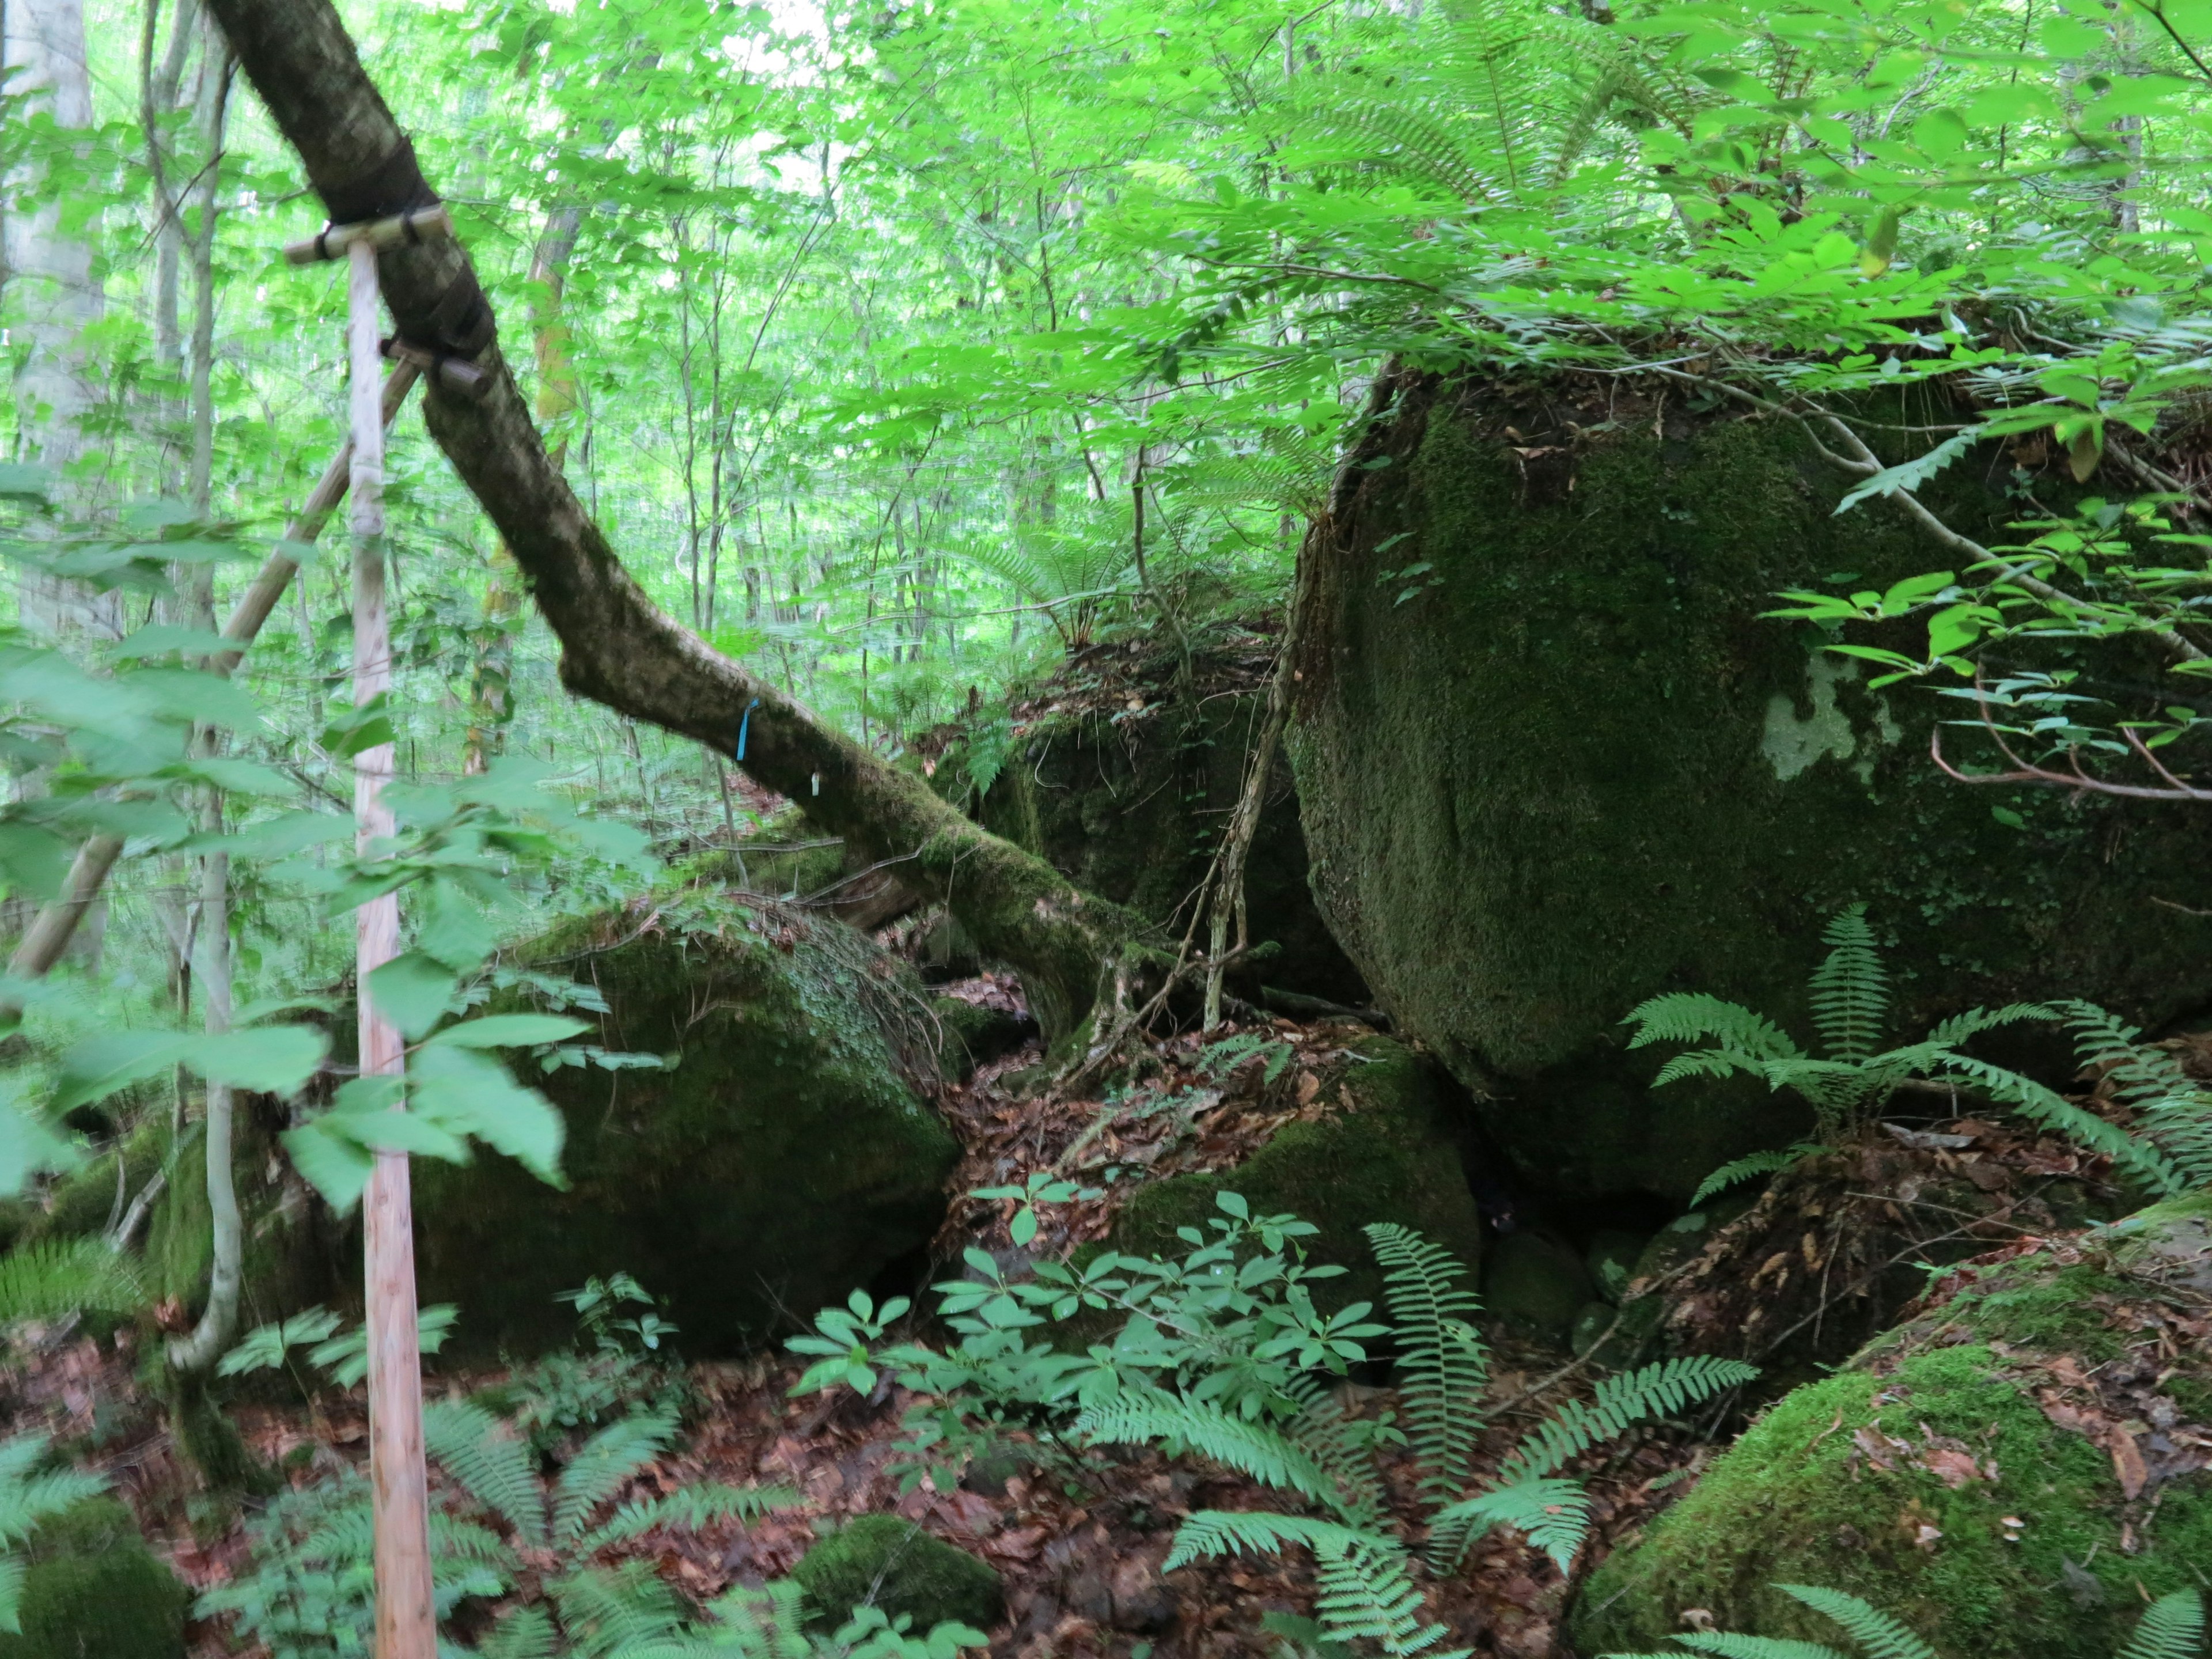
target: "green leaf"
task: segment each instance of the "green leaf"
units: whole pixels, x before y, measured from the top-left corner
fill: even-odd
[[[472,1135],[517,1160],[550,1185],[564,1185],[558,1164],[567,1125],[558,1111],[541,1094],[515,1084],[501,1064],[476,1051],[453,1045],[424,1045],[412,1057],[409,1073],[412,1109],[435,1120],[453,1133]]]
[[[459,973],[471,972],[491,955],[497,944],[497,934],[481,911],[453,882],[435,878],[428,884],[422,919],[416,935],[416,949]]]
[[[392,1022],[410,1041],[421,1039],[444,1017],[458,988],[459,976],[425,952],[410,951],[369,972],[367,982],[372,1007]]]
[[[76,845],[49,830],[18,821],[0,821],[0,876],[11,893],[19,893],[47,902],[62,896],[76,849]]]
[[[286,1133],[280,1138],[296,1170],[340,1215],[349,1214],[358,1202],[374,1164],[371,1154],[331,1124],[331,1114],[327,1114]]]
[[[319,1068],[329,1047],[326,1034],[308,1026],[280,1024],[191,1038],[185,1062],[207,1079],[261,1092],[287,1095],[303,1085]]]
[[[427,1040],[428,1045],[473,1048],[519,1047],[559,1042],[591,1030],[588,1023],[564,1017],[534,1014],[485,1015],[450,1025]]]

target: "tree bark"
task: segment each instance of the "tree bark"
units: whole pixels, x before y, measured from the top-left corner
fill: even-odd
[[[429,384],[424,406],[428,429],[501,532],[562,647],[562,682],[572,691],[734,757],[741,726],[747,734],[743,769],[762,784],[791,798],[825,831],[842,836],[873,861],[892,860],[900,880],[947,904],[985,951],[1020,972],[1035,1013],[1049,1037],[1072,1030],[1100,994],[1103,967],[1143,931],[1132,914],[1076,888],[1044,861],[982,830],[927,787],[826,726],[797,700],[710,647],[659,610],[626,570],[549,456],[495,343],[472,352],[492,382],[488,396],[471,402]],[[367,74],[331,0],[208,0],[248,77],[326,203],[358,200],[364,179],[391,179],[405,137]],[[426,344],[463,345],[440,301],[473,275],[457,240],[389,249],[380,257],[383,292],[402,337]]]

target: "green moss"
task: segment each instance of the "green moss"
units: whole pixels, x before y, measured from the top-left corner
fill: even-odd
[[[896,1516],[878,1515],[861,1517],[815,1544],[793,1571],[823,1624],[842,1624],[855,1607],[872,1603],[890,1617],[909,1616],[918,1633],[942,1622],[956,1621],[987,1631],[1004,1617],[1003,1591],[997,1574],[989,1565]]]
[[[1325,1301],[1334,1306],[1354,1299],[1381,1303],[1382,1283],[1362,1229],[1371,1222],[1393,1221],[1412,1227],[1472,1265],[1481,1260],[1481,1227],[1457,1150],[1449,1085],[1425,1059],[1396,1042],[1377,1037],[1356,1045],[1360,1060],[1341,1079],[1351,1109],[1318,1121],[1288,1123],[1244,1164],[1226,1173],[1179,1175],[1144,1188],[1121,1212],[1113,1235],[1115,1248],[1133,1255],[1179,1255],[1189,1248],[1176,1235],[1185,1226],[1205,1231],[1220,1192],[1237,1191],[1257,1213],[1292,1212],[1321,1230],[1305,1243],[1310,1261],[1348,1268],[1344,1276],[1326,1281]]]
[[[1486,1309],[1542,1340],[1559,1346],[1568,1341],[1585,1306],[1596,1299],[1597,1289],[1581,1260],[1565,1247],[1538,1235],[1523,1231],[1509,1234],[1492,1247],[1483,1277],[1482,1291]]]
[[[127,1508],[117,1500],[90,1499],[42,1526],[33,1536],[21,1597],[20,1635],[0,1633],[0,1659],[179,1659],[189,1592],[147,1548]]]
[[[167,1146],[167,1126],[158,1118],[150,1118],[117,1145],[88,1157],[82,1166],[57,1183],[49,1196],[44,1215],[33,1219],[24,1231],[27,1239],[84,1237],[101,1231],[117,1210],[118,1156],[121,1162],[125,1204],[161,1166]]]
[[[610,1049],[667,1056],[672,1069],[562,1069],[535,1080],[564,1113],[568,1190],[551,1191],[508,1160],[487,1158],[465,1168],[418,1161],[416,1206],[422,1296],[461,1307],[456,1350],[539,1351],[568,1342],[573,1320],[553,1297],[593,1275],[628,1270],[665,1301],[685,1352],[696,1358],[732,1352],[811,1316],[926,1242],[943,1213],[943,1188],[958,1146],[911,1082],[931,1070],[926,1004],[908,971],[846,927],[787,907],[689,896],[662,902],[659,931],[641,933],[628,913],[557,929],[522,955],[594,981],[611,1006],[594,1039]]]
[[[945,995],[933,999],[930,1006],[943,1036],[938,1055],[941,1070],[947,1080],[963,1080],[979,1066],[1009,1053],[1036,1032],[1034,1022],[1002,1011]]]
[[[1622,1049],[1618,1023],[1638,1001],[1668,989],[1711,991],[1804,1027],[1803,986],[1828,915],[1860,899],[1891,941],[1905,1035],[1964,1005],[2087,995],[2151,1024],[2212,1000],[2212,962],[2182,915],[2147,901],[2212,905],[2212,877],[2189,811],[2034,791],[1960,790],[1927,763],[1929,731],[1947,705],[1910,690],[1874,693],[1800,631],[1762,617],[1777,592],[1849,571],[1872,588],[1937,561],[1899,517],[1863,508],[1834,515],[1841,481],[1824,471],[1792,423],[1740,419],[1627,413],[1602,436],[1606,395],[1563,383],[1507,401],[1495,388],[1408,376],[1394,384],[1401,411],[1370,442],[1395,464],[1364,472],[1335,517],[1338,550],[1310,573],[1293,752],[1321,909],[1400,1028],[1427,1042],[1478,1096],[1487,1127],[1539,1185],[1592,1194],[1646,1189],[1680,1198],[1728,1158],[1799,1133],[1803,1119],[1755,1087],[1685,1083],[1650,1094],[1655,1052]],[[1943,476],[1942,508],[1972,534],[2003,538],[2003,469],[1960,465]],[[1380,572],[1418,559],[1434,578],[1404,605]],[[1559,444],[1554,476],[1524,453],[1531,443]]]
[[[2111,1273],[2030,1256],[1986,1274],[1979,1285],[1867,1351],[1852,1370],[1785,1395],[1642,1540],[1620,1549],[1598,1569],[1576,1603],[1571,1633],[1582,1652],[1651,1650],[1692,1607],[1709,1610],[1722,1628],[1832,1640],[1819,1617],[1771,1587],[1781,1581],[1835,1587],[1899,1614],[1948,1656],[2003,1655],[2008,1659],[2101,1659],[2118,1648],[2145,1595],[2194,1584],[2212,1553],[2212,1483],[2203,1472],[2185,1474],[2131,1503],[2123,1495],[2106,1447],[2047,1418],[2032,1389],[2050,1381],[2033,1360],[2065,1354],[2086,1366],[2118,1356],[2135,1332],[2107,1328],[2106,1310],[2143,1285],[2128,1279],[2127,1249],[2115,1246]],[[1982,1473],[1949,1480],[1926,1464],[1930,1437],[1962,1442]],[[2184,1356],[2183,1370],[2203,1371],[2207,1355]],[[2085,1570],[2100,1589],[2082,1594]],[[2171,1237],[2172,1212],[2156,1223]]]

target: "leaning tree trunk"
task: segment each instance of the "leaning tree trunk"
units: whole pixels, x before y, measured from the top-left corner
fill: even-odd
[[[983,830],[913,777],[829,728],[800,702],[707,645],[659,610],[629,574],[553,463],[494,341],[494,320],[465,254],[453,240],[391,248],[380,259],[383,291],[402,338],[476,361],[491,380],[488,394],[474,402],[428,380],[425,406],[428,428],[499,530],[562,648],[561,678],[570,690],[734,757],[741,728],[747,732],[744,769],[874,860],[896,860],[900,880],[947,904],[986,951],[1018,970],[1048,1037],[1073,1029],[1099,994],[1103,964],[1125,949],[1141,925],[1126,912],[1074,887],[1047,864]],[[368,76],[331,0],[208,0],[245,69],[336,222],[382,216],[434,200],[404,134]]]

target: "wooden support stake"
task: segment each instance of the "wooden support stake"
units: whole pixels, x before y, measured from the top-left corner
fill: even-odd
[[[409,1168],[404,1152],[378,1152],[364,1196],[368,1369],[374,1571],[376,1659],[436,1659]],[[391,678],[389,623],[386,600],[382,485],[384,448],[380,392],[380,293],[374,244],[363,237],[350,244],[348,329],[352,436],[350,525],[353,542],[355,701],[358,708],[386,692]],[[363,1078],[402,1074],[404,1051],[398,1029],[373,1008],[368,986],[370,974],[398,954],[398,915],[397,895],[385,895],[357,911],[357,990],[361,1072]],[[368,748],[356,757],[357,833],[362,850],[394,835],[393,817],[382,796],[395,765],[392,744]]]
[[[428,241],[453,234],[453,223],[444,205],[434,205],[381,219],[329,227],[316,235],[286,245],[283,254],[289,264],[301,264],[350,258],[356,244],[375,250],[412,241]]]

